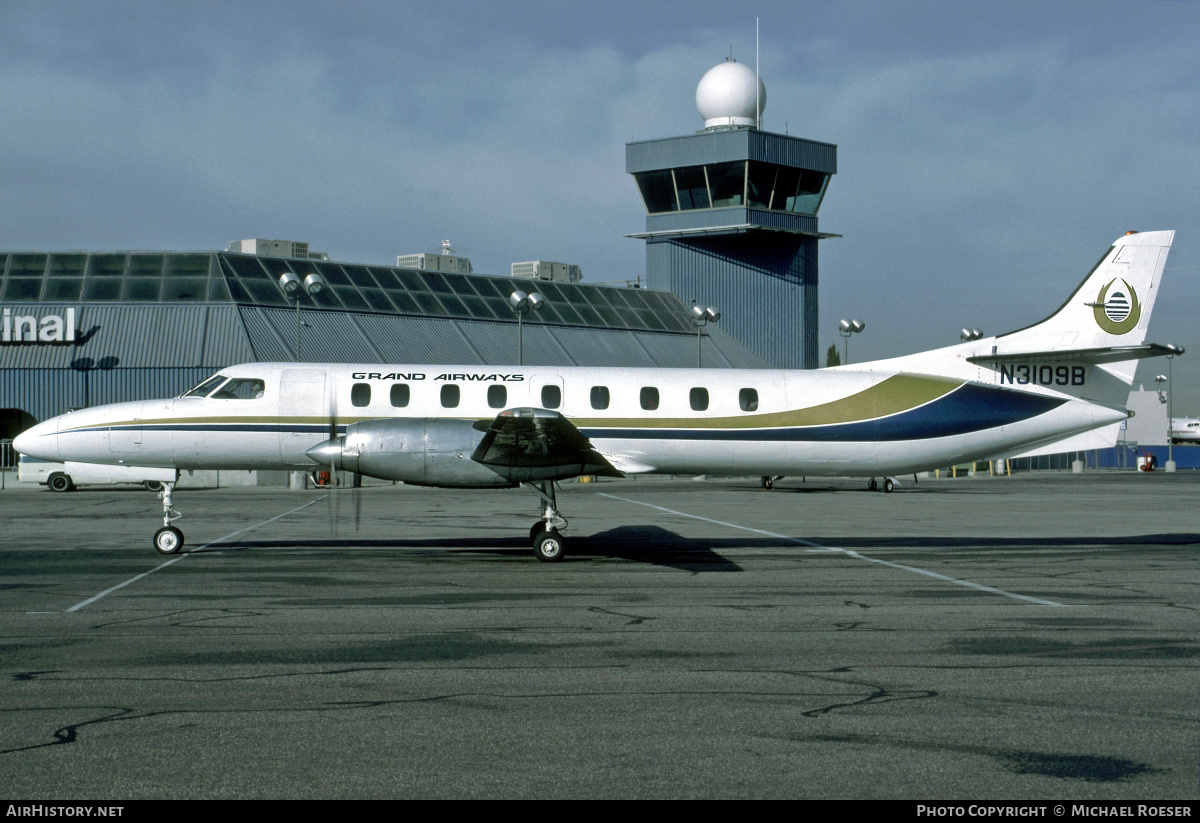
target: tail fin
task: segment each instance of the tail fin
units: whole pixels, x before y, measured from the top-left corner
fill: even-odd
[[[1114,243],[1068,300],[1050,317],[1035,325],[999,336],[995,340],[996,352],[1006,354],[1060,352],[1135,347],[1144,342],[1162,274],[1175,231],[1127,233]],[[1132,382],[1136,359],[1130,359],[1121,364],[1127,366],[1128,382]],[[1121,371],[1113,362],[1108,370],[1116,372]]]
[[[1048,318],[1031,326],[991,338],[858,366],[862,368],[896,370],[959,378],[1017,388],[1033,384],[1115,407],[1123,407],[1140,358],[1183,353],[1179,348],[1144,343],[1159,284],[1174,235],[1173,231],[1129,233],[1114,242],[1067,301]]]

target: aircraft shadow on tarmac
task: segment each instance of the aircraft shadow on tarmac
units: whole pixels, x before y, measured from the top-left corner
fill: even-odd
[[[742,567],[718,553],[717,549],[754,548],[779,545],[779,541],[768,538],[738,538],[721,540],[688,538],[657,526],[622,526],[590,535],[571,535],[569,551],[563,562],[611,559],[639,562],[697,572],[738,572]],[[486,555],[524,559],[531,557],[528,543],[520,535],[508,535],[501,537],[473,537],[372,539],[352,537],[336,537],[290,540],[264,540],[246,539],[216,544],[196,553],[222,551],[279,548],[327,549],[331,550],[360,548],[375,549],[419,550],[427,555],[434,552],[448,559],[473,555]]]

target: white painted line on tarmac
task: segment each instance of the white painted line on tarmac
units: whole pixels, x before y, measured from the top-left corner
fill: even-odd
[[[601,496],[633,504],[645,506],[653,509],[734,529],[746,531],[802,545],[817,551],[840,553],[853,558],[911,572],[980,591],[1003,596],[1039,605],[1065,607],[1065,604],[1014,593],[1000,589],[975,583],[919,568],[867,556],[852,550],[821,545],[811,541],[754,528],[678,511],[642,501],[634,500],[606,493],[600,493]]]
[[[135,576],[67,609],[65,613],[70,614],[82,609],[100,600],[110,594],[173,564],[185,558],[190,554],[199,552],[209,547],[273,522],[314,504],[326,498],[322,496],[289,511],[249,527],[244,528],[194,549],[180,554],[148,571]]]

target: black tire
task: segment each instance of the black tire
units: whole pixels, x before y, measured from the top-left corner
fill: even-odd
[[[872,491],[876,491],[878,487],[876,478],[871,478],[868,483],[868,490],[874,492]]]
[[[60,493],[70,491],[75,487],[69,475],[56,472],[49,476],[47,485],[52,491]]]
[[[556,531],[542,531],[535,539],[533,544],[534,552],[540,562],[556,562],[561,560],[565,553],[565,539]]]
[[[168,526],[160,529],[155,533],[153,541],[155,550],[161,554],[167,555],[174,554],[180,551],[184,544],[184,537],[181,531],[174,527]]]
[[[884,489],[885,493],[890,493],[893,491],[894,485],[892,478],[886,478],[884,482]]]
[[[163,488],[163,483],[160,481],[152,480],[144,481],[144,485],[147,490],[154,492],[160,492]]]
[[[530,531],[530,539],[531,543],[534,543],[542,532],[549,531],[545,521],[538,520],[532,525]]]
[[[762,488],[766,490],[772,490],[773,488],[774,481],[773,477],[768,476],[764,476],[762,479]]]

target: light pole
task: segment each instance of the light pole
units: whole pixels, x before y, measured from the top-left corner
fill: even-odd
[[[509,300],[512,309],[518,316],[518,365],[523,365],[523,329],[522,322],[524,314],[530,311],[539,311],[545,301],[542,295],[536,292],[527,293],[517,290],[511,294]]]
[[[1168,364],[1168,390],[1167,394],[1168,404],[1167,416],[1168,420],[1167,432],[1168,440],[1168,460],[1164,470],[1171,472],[1176,471],[1176,465],[1173,459],[1173,406],[1172,402],[1173,396],[1173,379],[1172,362],[1175,354],[1169,354],[1166,356]]]
[[[325,285],[325,279],[316,273],[311,273],[302,280],[296,273],[288,271],[282,274],[278,280],[281,289],[287,297],[293,297],[296,301],[296,338],[294,358],[296,362],[300,362],[301,340],[300,295],[302,291],[311,296],[320,292]]]
[[[842,319],[839,323],[839,335],[843,337],[844,341],[844,353],[843,358],[845,364],[849,364],[848,353],[848,341],[851,335],[855,333],[861,333],[865,328],[865,323],[856,319]]]
[[[708,307],[696,305],[694,299],[691,310],[692,320],[697,328],[697,368],[701,368],[702,364],[701,346],[702,338],[702,327],[706,325],[710,322],[714,323],[720,319],[720,312],[714,307],[708,306]]]

